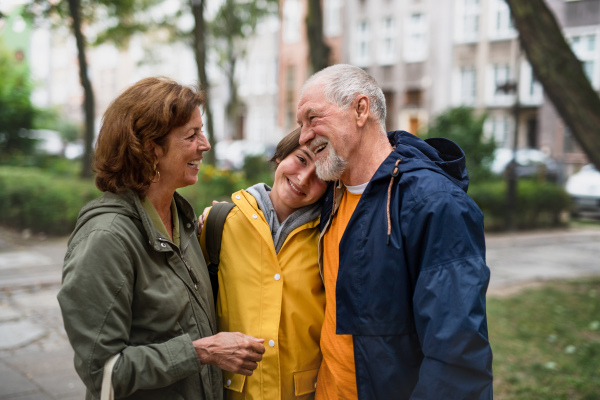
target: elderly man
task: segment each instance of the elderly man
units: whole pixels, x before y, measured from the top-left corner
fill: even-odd
[[[490,273],[486,263],[482,213],[466,192],[468,184],[464,152],[448,139],[423,139],[399,130],[385,135],[385,99],[375,80],[361,69],[350,65],[335,65],[313,75],[304,85],[298,105],[297,118],[301,128],[300,144],[306,144],[315,155],[317,173],[321,179],[335,181],[327,193],[321,219],[320,264],[326,290],[326,314],[321,337],[323,360],[318,376],[316,399],[492,399],[492,354],[488,340],[485,299]]]

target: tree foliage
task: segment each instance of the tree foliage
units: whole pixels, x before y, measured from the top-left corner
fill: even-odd
[[[130,35],[151,28],[152,24],[148,23],[142,23],[135,17],[141,12],[158,3],[160,0],[30,0],[26,8],[25,15],[36,21],[50,22],[52,26],[69,26],[76,40],[78,58],[80,82],[84,93],[84,100],[83,107],[85,116],[84,153],[82,160],[82,177],[91,177],[92,152],[92,146],[95,136],[95,101],[92,83],[89,76],[86,55],[86,48],[88,44],[84,29],[93,26],[97,31],[95,44],[107,41],[123,46]]]
[[[471,181],[481,181],[491,176],[490,166],[496,146],[495,142],[484,137],[484,132],[483,127],[486,115],[475,116],[472,109],[464,107],[450,109],[436,117],[434,121],[428,128],[425,137],[445,137],[457,143],[465,152],[467,169]]]
[[[13,54],[0,42],[0,159],[4,158],[14,152],[27,153],[33,150],[35,142],[22,134],[23,130],[32,128],[32,122],[36,114],[36,110],[30,99],[32,88],[27,67],[24,63],[17,61]]]
[[[556,19],[544,0],[507,0],[515,25],[519,32],[520,41],[526,53],[535,75],[543,86],[546,94],[550,99],[561,117],[570,128],[573,134],[592,163],[600,170],[600,98],[585,75],[581,62],[577,58],[567,43]]]
[[[224,0],[215,17],[208,25],[208,31],[212,38],[217,58],[217,64],[228,79],[229,97],[227,108],[227,115],[230,121],[230,126],[235,127],[235,120],[239,114],[240,102],[237,91],[236,72],[237,63],[245,54],[246,49],[243,41],[255,32],[258,23],[266,16],[277,13],[278,2],[274,0]]]

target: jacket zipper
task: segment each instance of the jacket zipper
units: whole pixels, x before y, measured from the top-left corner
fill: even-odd
[[[199,282],[198,278],[193,270],[189,265],[183,253],[189,244],[189,240],[186,244],[185,249],[182,251],[180,248],[170,241],[165,239],[161,237],[158,238],[159,241],[168,243],[178,250],[178,254],[183,262],[194,285],[195,290],[198,291],[198,282]]]

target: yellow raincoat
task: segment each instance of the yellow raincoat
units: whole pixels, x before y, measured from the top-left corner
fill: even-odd
[[[277,255],[275,249],[270,228],[252,195],[243,190],[232,194],[232,200],[236,206],[228,214],[223,232],[219,271],[219,295],[217,303],[218,331],[241,332],[265,340],[266,353],[251,377],[247,377],[224,371],[225,399],[259,399],[264,400],[313,399],[321,357],[319,345],[324,312],[325,296],[318,265],[318,218],[295,229],[288,236]],[[200,240],[206,259],[205,234],[204,230]]]

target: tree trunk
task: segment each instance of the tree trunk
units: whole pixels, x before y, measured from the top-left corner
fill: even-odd
[[[321,3],[321,0],[308,0],[308,11],[306,19],[307,37],[309,45],[309,54],[311,65],[313,72],[317,72],[329,65],[329,61],[330,47],[324,42],[323,35],[323,15]]]
[[[571,131],[592,163],[600,170],[600,99],[585,74],[581,63],[576,57],[567,43],[557,22],[552,12],[543,0],[507,0],[515,25],[519,32],[521,44],[527,55],[536,77],[544,87],[545,92],[552,102],[559,114]]]
[[[228,40],[228,52],[227,56],[229,67],[226,73],[228,81],[229,99],[227,107],[227,113],[230,126],[230,131],[232,139],[243,139],[242,134],[238,129],[237,120],[239,116],[240,103],[237,90],[237,83],[235,79],[235,74],[237,63],[237,59],[233,47],[234,46],[232,40]]]
[[[216,164],[215,148],[216,142],[214,137],[213,120],[210,106],[209,85],[206,73],[206,30],[204,16],[204,0],[190,0],[190,3],[195,22],[193,33],[194,37],[194,49],[198,72],[198,76],[201,84],[206,94],[206,101],[204,113],[204,120],[209,141],[212,147],[212,151],[207,152],[205,158],[207,164],[214,165]]]
[[[72,27],[76,42],[78,53],[78,58],[80,77],[80,81],[84,91],[85,134],[84,139],[84,150],[81,175],[83,177],[92,177],[92,163],[93,145],[95,134],[94,124],[95,116],[95,103],[93,89],[88,76],[88,69],[85,51],[85,39],[81,27],[80,4],[80,0],[68,0],[69,9],[72,19]]]

